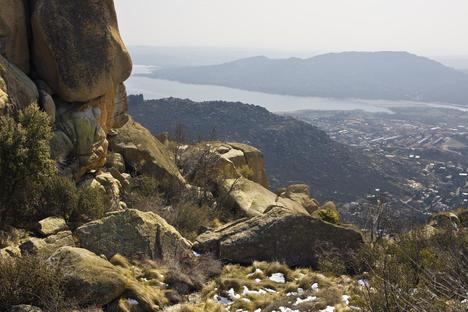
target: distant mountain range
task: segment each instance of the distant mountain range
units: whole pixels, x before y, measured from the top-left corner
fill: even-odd
[[[283,59],[272,59],[262,56],[243,59],[219,65],[210,65],[161,69],[150,74],[151,77],[178,81],[186,83],[217,85],[253,91],[301,96],[401,100],[436,102],[441,102],[468,105],[468,75],[430,59],[403,52],[346,52],[326,54],[306,59],[295,58]]]
[[[326,133],[311,125],[293,118],[274,114],[259,106],[226,102],[206,102],[200,103],[173,98],[157,100],[142,101],[142,97],[130,96],[129,111],[133,117],[154,133],[168,132],[173,133],[178,125],[182,125],[187,140],[191,142],[198,140],[217,140],[241,142],[252,145],[260,149],[264,154],[267,173],[270,179],[270,184],[273,189],[293,183],[305,183],[310,185],[313,195],[322,200],[350,201],[361,197],[378,187],[393,193],[400,191],[395,180],[385,175],[386,169],[382,169],[378,162],[371,159],[358,150],[331,140]]]

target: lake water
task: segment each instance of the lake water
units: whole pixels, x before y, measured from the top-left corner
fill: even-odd
[[[392,113],[388,108],[395,107],[421,106],[442,107],[456,109],[468,112],[468,108],[463,108],[455,105],[417,102],[403,101],[374,100],[352,99],[340,99],[278,95],[248,91],[218,86],[188,84],[172,81],[142,77],[137,74],[150,73],[153,68],[145,65],[134,65],[133,74],[126,83],[128,94],[143,94],[146,99],[156,99],[172,97],[186,99],[190,99],[194,101],[209,101],[220,100],[234,102],[240,102],[262,106],[273,112],[280,112],[302,110],[361,110],[369,112],[385,112]]]

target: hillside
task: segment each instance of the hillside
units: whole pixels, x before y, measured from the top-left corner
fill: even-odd
[[[129,102],[129,112],[153,133],[168,131],[173,134],[178,125],[182,125],[185,138],[189,141],[215,139],[247,143],[260,149],[264,154],[267,173],[272,188],[299,182],[307,183],[315,196],[321,199],[330,199],[348,201],[362,196],[377,187],[391,191],[397,190],[385,176],[361,152],[331,140],[324,132],[309,124],[292,118],[276,115],[259,106],[225,102],[211,102],[197,103],[187,100],[171,99],[153,100],[138,104],[133,100]]]
[[[218,65],[190,67],[184,67],[155,71],[150,76],[156,78],[180,81],[185,83],[218,85],[235,88],[269,93],[319,97],[406,100],[468,104],[468,75],[429,59],[404,52],[347,52],[326,54],[307,59],[294,58],[284,59],[271,59],[264,57],[252,57]]]

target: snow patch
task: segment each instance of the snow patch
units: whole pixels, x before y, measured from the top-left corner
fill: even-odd
[[[283,273],[274,273],[268,278],[272,281],[278,283],[282,283],[283,285],[286,281],[285,277]]]

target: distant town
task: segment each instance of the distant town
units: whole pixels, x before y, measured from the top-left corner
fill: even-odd
[[[327,111],[309,111],[291,114],[295,117],[310,123],[327,132],[331,138],[339,142],[362,149],[372,156],[376,163],[380,163],[384,166],[392,166],[391,171],[405,179],[407,188],[406,193],[398,196],[391,194],[385,194],[385,199],[390,206],[397,206],[401,209],[406,207],[408,216],[412,215],[417,218],[436,212],[468,207],[468,113],[460,111],[435,108],[394,108],[394,114],[376,113],[368,113],[360,111],[331,112]],[[366,199],[371,202],[375,199],[380,198],[385,192],[377,184],[375,189],[370,191]],[[363,203],[347,203],[347,208],[351,211],[362,208]]]

